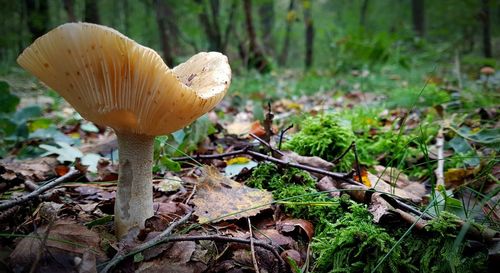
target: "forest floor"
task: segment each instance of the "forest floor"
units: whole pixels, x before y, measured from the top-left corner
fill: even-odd
[[[169,272],[491,272],[499,265],[500,250],[499,163],[500,126],[499,117],[500,72],[485,73],[477,66],[458,74],[451,69],[403,69],[393,66],[351,71],[340,74],[320,71],[304,73],[296,70],[274,71],[266,75],[247,73],[235,76],[229,93],[218,107],[185,129],[155,140],[154,216],[146,221],[146,229],[133,231],[121,242],[114,237],[113,214],[117,174],[117,143],[113,131],[84,120],[58,95],[18,70],[0,77],[0,202],[0,271],[25,272],[158,272],[168,267]]]

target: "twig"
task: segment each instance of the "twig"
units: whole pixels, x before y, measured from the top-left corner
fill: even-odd
[[[312,172],[321,174],[353,184],[358,185],[362,185],[362,184],[348,177],[343,173],[339,173],[328,171],[321,169],[305,165],[298,164],[291,162],[284,161],[270,156],[266,155],[250,150],[247,150],[244,152],[254,157],[255,157],[276,163],[282,165],[296,168]]]
[[[276,153],[282,156],[284,156],[284,154],[280,151],[276,149],[273,148],[270,143],[262,139],[256,135],[252,133],[249,133],[250,136],[258,141],[270,149],[270,150],[273,154],[273,156],[275,152]]]
[[[444,140],[442,128],[440,128],[436,138],[437,158],[437,167],[435,171],[436,179],[436,185],[439,186],[444,186],[444,153],[443,155]]]
[[[356,147],[356,143],[353,141],[351,145],[352,148],[355,156],[356,167],[356,171],[358,176],[358,182],[363,183],[361,169],[361,167],[358,159],[358,155]]]
[[[335,164],[339,162],[350,150],[351,149],[352,149],[355,142],[352,142],[350,146],[344,150],[342,154],[337,157],[337,158],[332,161],[333,164]]]
[[[250,237],[250,243],[252,259],[254,266],[255,272],[258,273],[260,272],[255,254],[254,243],[252,228],[251,222],[249,217],[248,219],[247,217],[248,222]]]
[[[243,154],[247,154],[260,159],[270,161],[274,163],[282,165],[296,168],[320,174],[344,181],[356,185],[362,185],[362,184],[350,178],[353,175],[343,173],[339,173],[327,171],[323,169],[313,167],[299,164],[278,159],[246,148],[246,149],[237,150],[232,152],[218,154],[212,155],[197,155],[190,157],[175,157],[171,160],[178,161],[205,159],[215,159],[222,158],[227,156],[231,156]]]
[[[272,114],[271,102],[269,100],[268,105],[268,112],[266,115],[263,126],[264,126],[265,132],[264,140],[269,143],[273,134],[272,129],[272,124],[274,116],[273,112]]]
[[[118,252],[111,260],[107,262],[107,264],[104,269],[99,272],[104,273],[109,272],[112,268],[125,259],[125,258],[135,254],[141,252],[158,244],[170,240],[169,237],[174,229],[181,224],[185,222],[189,219],[193,212],[191,211],[181,218],[174,222],[165,230],[157,236],[149,241],[135,247],[127,252]]]
[[[30,193],[13,199],[2,203],[0,203],[0,211],[4,210],[34,199],[38,198],[40,194],[41,194],[57,186],[66,181],[70,178],[80,173],[77,169],[71,169],[68,173],[44,185],[37,188],[37,189]]]
[[[285,133],[292,128],[293,128],[294,125],[292,124],[290,125],[286,128],[282,130],[281,129],[279,140],[278,146],[278,150],[282,149],[281,148],[283,138]]]
[[[200,241],[204,240],[211,241],[215,241],[232,242],[246,244],[250,244],[250,240],[241,238],[228,237],[219,235],[202,235],[198,236],[174,236],[167,239],[171,242],[178,241]],[[260,247],[269,251],[275,256],[279,263],[279,268],[278,272],[286,272],[286,263],[281,257],[277,250],[269,243],[258,240],[254,240],[254,246]]]

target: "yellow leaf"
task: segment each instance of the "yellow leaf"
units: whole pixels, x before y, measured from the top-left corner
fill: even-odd
[[[245,157],[234,157],[236,158],[232,158],[226,161],[227,165],[240,164],[244,164],[249,162],[250,160],[249,158]]]

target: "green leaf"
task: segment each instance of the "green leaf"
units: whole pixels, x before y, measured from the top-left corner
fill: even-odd
[[[449,146],[457,153],[466,153],[473,150],[471,146],[469,144],[464,138],[457,136],[453,137],[448,143]]]
[[[64,142],[56,142],[60,147],[53,146],[44,144],[39,145],[40,148],[47,150],[48,151],[41,156],[45,156],[53,154],[57,154],[58,155],[57,160],[60,162],[74,162],[77,157],[82,158],[83,156],[82,152],[79,149],[75,148]]]
[[[99,132],[99,128],[92,123],[88,122],[90,123],[85,123],[80,126],[80,128],[84,131],[88,132],[97,133]]]
[[[90,153],[91,154],[87,154],[81,158],[81,163],[86,166],[88,166],[88,168],[87,170],[94,173],[97,173],[97,168],[99,160],[101,160],[102,157],[96,154]]]
[[[0,117],[0,135],[2,135],[4,137],[12,135],[16,132],[17,126],[12,120],[6,117]]]
[[[9,86],[7,82],[1,81],[0,82],[0,113],[10,113],[15,111],[17,106],[18,105],[20,101],[19,97],[18,97],[14,95],[9,92]]]
[[[40,139],[44,140],[48,139],[52,139],[56,142],[64,142],[70,144],[74,144],[78,143],[79,139],[73,139],[59,131],[54,125],[52,125],[47,128],[43,129],[39,129],[30,134],[29,137],[31,139]]]
[[[159,161],[160,168],[162,167],[170,171],[177,172],[181,171],[181,167],[179,163],[175,161],[174,161],[167,156],[162,156]]]
[[[53,123],[53,120],[48,118],[39,118],[34,120],[29,124],[29,126],[30,132],[34,132],[39,129],[46,129],[50,127]]]
[[[134,263],[138,263],[143,261],[144,259],[144,255],[143,257],[142,253],[138,253],[136,254],[135,254],[133,258],[134,262]]]
[[[37,105],[32,105],[21,109],[16,112],[14,116],[15,121],[19,124],[25,123],[28,120],[34,117],[38,117],[42,115],[42,109]]]

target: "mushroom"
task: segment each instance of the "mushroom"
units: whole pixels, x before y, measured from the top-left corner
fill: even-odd
[[[23,51],[17,60],[20,65],[62,96],[86,119],[103,126],[110,126],[116,132],[119,148],[119,175],[115,205],[115,225],[117,237],[120,238],[125,235],[134,227],[144,228],[145,220],[153,215],[152,174],[154,136],[170,133],[185,127],[219,103],[227,91],[231,78],[231,70],[226,56],[217,52],[201,52],[171,70],[154,50],[140,45],[112,28],[88,23],[67,23],[56,28],[39,38]]]

